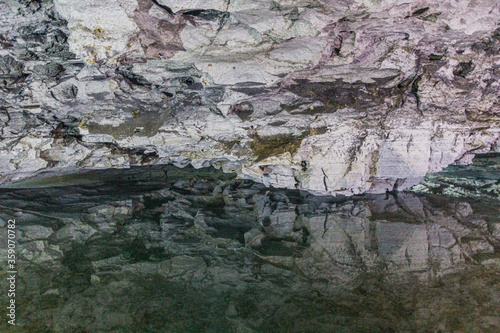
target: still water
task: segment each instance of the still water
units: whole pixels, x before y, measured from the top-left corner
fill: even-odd
[[[1,293],[7,293],[7,220],[16,219],[17,262],[16,327],[8,326],[3,309],[0,331],[5,332],[500,332],[500,206],[497,199],[485,196],[456,198],[439,193],[392,193],[351,197],[316,197],[301,191],[273,189],[211,169],[200,170],[158,166],[109,171],[95,171],[21,183],[14,188],[0,190],[1,256]],[[7,298],[2,296],[2,309],[7,307]]]

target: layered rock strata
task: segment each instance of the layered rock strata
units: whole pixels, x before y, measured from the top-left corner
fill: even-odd
[[[201,167],[214,166],[269,185],[333,194],[353,194],[403,189],[418,183],[426,174],[442,170],[447,164],[469,164],[475,154],[500,151],[499,92],[500,5],[494,0],[455,1],[361,0],[242,1],[238,0],[182,1],[158,0],[65,0],[43,1],[8,0],[0,4],[0,128],[0,184],[7,184],[29,177],[42,170],[62,171],[86,168],[121,168],[133,165],[166,164]]]

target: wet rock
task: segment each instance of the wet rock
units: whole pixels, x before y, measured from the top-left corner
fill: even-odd
[[[83,243],[93,235],[97,231],[88,225],[75,225],[71,224],[62,228],[55,232],[52,238],[58,242],[70,242]]]
[[[473,211],[469,204],[466,202],[462,202],[458,204],[456,209],[457,215],[458,215],[463,218],[466,217],[472,213],[473,213]]]
[[[199,257],[177,256],[171,259],[160,263],[158,268],[168,277],[181,277],[188,276],[194,272],[192,271],[202,271],[207,267],[203,259]]]
[[[20,241],[37,240],[43,240],[48,238],[53,232],[51,228],[38,225],[33,225],[29,226],[25,226],[22,230],[22,235],[19,239]]]
[[[136,330],[158,332],[167,330],[198,331],[314,331],[351,330],[406,330],[410,326],[422,331],[492,327],[492,320],[484,314],[495,313],[499,288],[497,254],[499,236],[496,205],[486,199],[480,201],[466,197],[457,199],[443,195],[400,193],[350,197],[314,196],[305,191],[270,188],[231,176],[213,168],[199,169],[168,166],[144,167],[125,169],[101,170],[52,178],[52,188],[49,179],[33,180],[15,189],[0,189],[1,217],[4,221],[15,217],[19,228],[18,267],[24,283],[16,298],[26,304],[18,325],[42,327],[58,332],[88,329],[105,332]],[[7,251],[3,248],[0,258],[6,261]]]

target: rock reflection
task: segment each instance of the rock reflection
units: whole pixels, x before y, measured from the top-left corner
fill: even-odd
[[[344,198],[316,197],[303,192],[271,189],[249,181],[234,179],[234,175],[223,175],[212,169],[201,171],[168,167],[151,167],[117,171],[99,171],[80,177],[69,177],[19,184],[18,189],[1,190],[1,221],[16,217],[18,225],[19,314],[18,327],[27,332],[282,332],[498,331],[500,327],[500,226],[498,201],[482,201],[405,193]],[[6,256],[6,245],[2,244],[2,263]]]

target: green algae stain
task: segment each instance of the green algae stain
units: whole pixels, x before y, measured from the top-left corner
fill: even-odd
[[[160,113],[152,112],[142,112],[139,110],[134,110],[132,114],[132,118],[126,120],[117,126],[105,125],[89,122],[86,125],[91,134],[108,134],[117,140],[132,136],[152,137],[157,133],[159,129],[170,114],[168,111]]]
[[[288,152],[292,155],[296,153],[300,147],[302,142],[305,137],[323,134],[328,130],[325,126],[320,128],[312,128],[298,136],[295,136],[291,134],[262,137],[256,136],[250,147],[252,151],[257,157],[257,162],[269,157],[279,155]]]
[[[269,157],[279,155],[288,152],[293,155],[295,153],[296,153],[302,142],[304,136],[282,135],[270,137],[256,137],[252,143],[251,148],[253,152],[257,157],[257,161],[260,161],[264,159]]]

